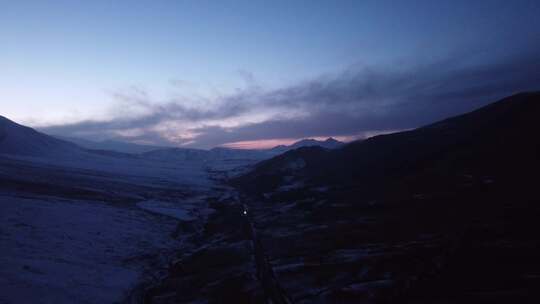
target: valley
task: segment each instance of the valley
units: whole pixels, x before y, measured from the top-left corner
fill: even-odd
[[[379,136],[327,149],[305,140],[305,145],[269,150],[238,150],[219,148],[208,150],[165,148],[139,153],[88,149],[56,139],[3,119],[1,128],[3,139],[0,149],[0,285],[0,303],[263,303],[484,303],[533,302],[539,298],[530,292],[539,285],[538,240],[536,234],[539,214],[536,173],[540,169],[538,140],[525,134],[535,126],[539,109],[538,93],[523,93],[503,99],[479,110],[409,131]]]

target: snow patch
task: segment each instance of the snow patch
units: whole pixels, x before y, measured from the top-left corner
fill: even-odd
[[[110,303],[121,300],[142,276],[146,268],[147,256],[156,255],[164,251],[170,251],[179,246],[179,241],[169,237],[176,227],[177,221],[172,219],[153,215],[137,208],[120,208],[97,202],[66,200],[51,201],[0,195],[0,266],[0,303]]]

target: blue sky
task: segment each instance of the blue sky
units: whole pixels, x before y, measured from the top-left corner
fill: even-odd
[[[521,90],[538,89],[536,68],[540,33],[538,1],[490,1],[0,1],[0,114],[51,133],[95,139],[114,138],[141,142],[206,147],[233,142],[321,136],[360,136],[366,132],[414,127],[442,117],[471,109],[501,96]],[[278,131],[277,126],[288,124],[303,132]],[[458,97],[442,101],[439,97],[451,94]],[[420,88],[414,91],[403,83]],[[321,122],[315,126],[310,120]]]

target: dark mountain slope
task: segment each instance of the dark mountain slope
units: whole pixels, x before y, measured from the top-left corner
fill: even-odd
[[[346,144],[342,142],[338,141],[333,138],[327,138],[325,141],[321,141],[314,139],[304,139],[296,142],[288,146],[286,145],[280,145],[273,148],[266,150],[275,155],[286,152],[292,150],[304,147],[314,147],[316,146],[328,149],[335,149],[341,147]]]
[[[4,117],[0,116],[0,154],[8,154],[24,156],[45,156],[63,154],[81,150],[77,145],[52,137],[36,131],[34,129],[20,125]]]
[[[324,168],[336,174],[346,165],[349,169],[345,177],[362,178],[366,176],[371,176],[378,171],[371,172],[365,168],[403,170],[419,161],[429,161],[455,152],[461,161],[472,160],[483,164],[496,160],[509,159],[512,155],[516,156],[521,155],[517,161],[525,156],[534,160],[534,156],[538,155],[538,140],[530,135],[537,127],[537,118],[540,113],[540,93],[525,93],[509,97],[488,106],[467,114],[448,119],[416,130],[388,135],[375,137],[364,142],[354,143],[335,153],[335,161],[330,161],[330,167]]]
[[[296,302],[319,303],[538,303],[540,299],[540,263],[537,258],[540,253],[540,244],[536,231],[540,231],[540,198],[537,175],[540,169],[540,138],[535,133],[540,110],[540,93],[524,93],[512,96],[475,111],[411,131],[375,137],[362,142],[352,143],[338,150],[298,149],[259,164],[254,171],[233,181],[247,196],[247,202],[260,230],[259,234],[283,286]],[[305,290],[319,290],[313,294]]]
[[[335,184],[340,186],[375,185],[392,179],[396,179],[430,166],[449,167],[460,166],[462,170],[480,170],[497,171],[514,170],[526,164],[530,166],[538,166],[539,145],[540,141],[532,135],[537,126],[537,120],[540,113],[540,93],[522,93],[505,99],[470,113],[441,121],[415,130],[378,136],[362,141],[351,143],[340,149],[325,151],[315,148],[294,150],[261,163],[256,170],[245,176],[244,180],[251,180],[251,186],[256,185],[266,190],[272,190],[263,184],[277,171],[281,176],[284,171],[303,177],[316,184]],[[286,170],[290,162],[304,162],[305,165],[294,170]]]

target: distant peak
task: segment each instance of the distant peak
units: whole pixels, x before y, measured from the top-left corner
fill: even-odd
[[[307,138],[309,139],[303,139],[296,142],[295,144],[298,143],[315,143],[319,142],[315,139]]]

